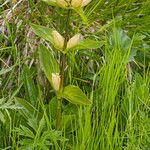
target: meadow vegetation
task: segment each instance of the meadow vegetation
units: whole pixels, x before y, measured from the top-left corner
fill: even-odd
[[[150,0],[93,0],[86,4],[80,3],[73,3],[68,6],[61,3],[57,3],[53,0],[0,0],[0,150],[104,150],[150,150]]]

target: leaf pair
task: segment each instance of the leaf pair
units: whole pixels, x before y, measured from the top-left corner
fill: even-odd
[[[62,50],[62,46],[60,45],[63,45],[63,38],[60,34],[56,33],[56,31],[46,27],[38,25],[31,23],[33,24],[30,24],[35,34],[50,42],[55,48],[61,50],[59,51],[63,52]],[[88,49],[95,49],[100,47],[102,47],[100,46],[104,44],[99,41],[97,41],[90,39],[85,39],[79,40],[79,34],[77,34],[71,38],[68,42],[68,47],[67,51],[70,50],[68,51],[75,49],[75,50]],[[59,39],[56,43],[56,41],[58,38],[59,37],[60,41]],[[55,35],[55,39],[54,37]]]
[[[54,73],[58,73],[60,72],[59,69],[58,65],[56,61],[51,53],[45,46],[41,45],[39,47],[39,53],[40,63],[43,70],[50,83],[55,90],[52,74]],[[73,85],[69,85],[64,88],[63,92],[58,95],[62,96],[60,97],[63,98],[74,104],[82,104],[86,105],[91,103],[90,101],[85,95],[79,87]]]

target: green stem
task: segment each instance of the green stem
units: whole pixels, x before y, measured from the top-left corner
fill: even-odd
[[[64,84],[65,70],[64,72],[65,68],[66,58],[66,54],[62,53],[61,56],[61,74],[60,72],[61,76],[60,91],[61,92],[62,92]],[[65,37],[63,51],[65,50],[67,46],[67,42],[69,37],[69,26],[70,18],[71,10],[69,9],[67,13],[66,20],[65,33]],[[57,104],[57,112],[56,125],[56,129],[60,129],[61,125],[61,113],[62,99],[58,99]]]
[[[71,10],[69,9],[67,13],[67,14],[66,18],[67,16],[65,31],[65,37],[63,51],[66,49],[68,40],[69,38],[69,28],[70,18]],[[66,54],[62,54],[61,69],[61,84],[60,89],[62,90],[63,89],[64,81],[64,74],[65,66],[66,58]]]

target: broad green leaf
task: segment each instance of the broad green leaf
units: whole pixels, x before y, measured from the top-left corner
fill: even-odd
[[[82,91],[79,87],[72,85],[67,86],[65,87],[63,92],[62,95],[63,98],[74,104],[79,104],[80,105],[81,104],[86,105],[91,104],[91,102]]]
[[[52,73],[59,73],[59,68],[57,63],[50,51],[45,47],[46,46],[41,45],[39,47],[39,57],[41,66],[46,76],[51,84],[52,85],[53,85],[52,82]]]
[[[131,49],[130,52],[128,59],[128,62],[134,61],[134,57],[138,54],[137,53],[136,49]]]
[[[30,69],[29,70],[28,66],[25,65],[24,67],[23,74],[23,79],[24,83],[25,91],[27,98],[28,99],[30,100],[31,104],[35,106],[37,99],[37,90],[34,83],[32,79],[32,75]]]
[[[60,43],[59,42],[61,41],[57,41],[58,37],[57,36],[59,35],[56,35],[52,32],[56,30],[52,29],[42,26],[31,23],[32,24],[30,24],[35,34],[44,39],[50,42],[55,48],[59,50],[63,53],[62,48],[61,46],[60,48]],[[56,38],[57,39],[54,38],[55,36]]]
[[[100,42],[101,41],[97,41],[90,39],[84,39],[80,41],[76,48],[76,49],[80,50],[81,49],[96,49],[101,47],[104,43]]]
[[[30,25],[32,28],[35,34],[39,36],[40,37],[44,38],[46,40],[51,41],[49,42],[53,43],[52,31],[54,31],[52,29],[42,26],[31,23],[30,24]]]
[[[120,49],[122,49],[120,50],[124,53],[127,52],[130,47],[131,41],[131,40],[125,32],[120,28],[115,28],[113,32],[110,32],[109,39],[109,43],[111,47],[116,47]]]
[[[109,42],[110,48],[118,48],[116,49],[121,50],[122,55],[126,55],[128,56],[127,61],[128,62],[133,61],[135,56],[136,56],[136,51],[135,49],[131,49],[132,42],[129,36],[120,28],[115,28],[114,31],[109,34]],[[129,51],[129,56],[128,54]]]

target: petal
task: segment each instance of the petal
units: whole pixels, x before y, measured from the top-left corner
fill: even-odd
[[[71,5],[73,8],[77,8],[82,6],[82,4],[83,0],[72,0]]]
[[[59,7],[66,8],[68,5],[68,3],[64,0],[56,0],[56,2]]]
[[[60,86],[61,79],[59,73],[52,73],[52,81],[54,90],[58,91]]]
[[[55,46],[57,47],[55,48],[63,49],[64,45],[64,38],[55,30],[53,31],[52,32],[53,39],[54,45]]]
[[[91,0],[83,0],[82,5],[82,7],[86,6],[87,4],[91,2]]]
[[[70,49],[74,47],[79,43],[80,39],[80,34],[77,34],[71,38],[68,42],[67,45],[67,49]]]

